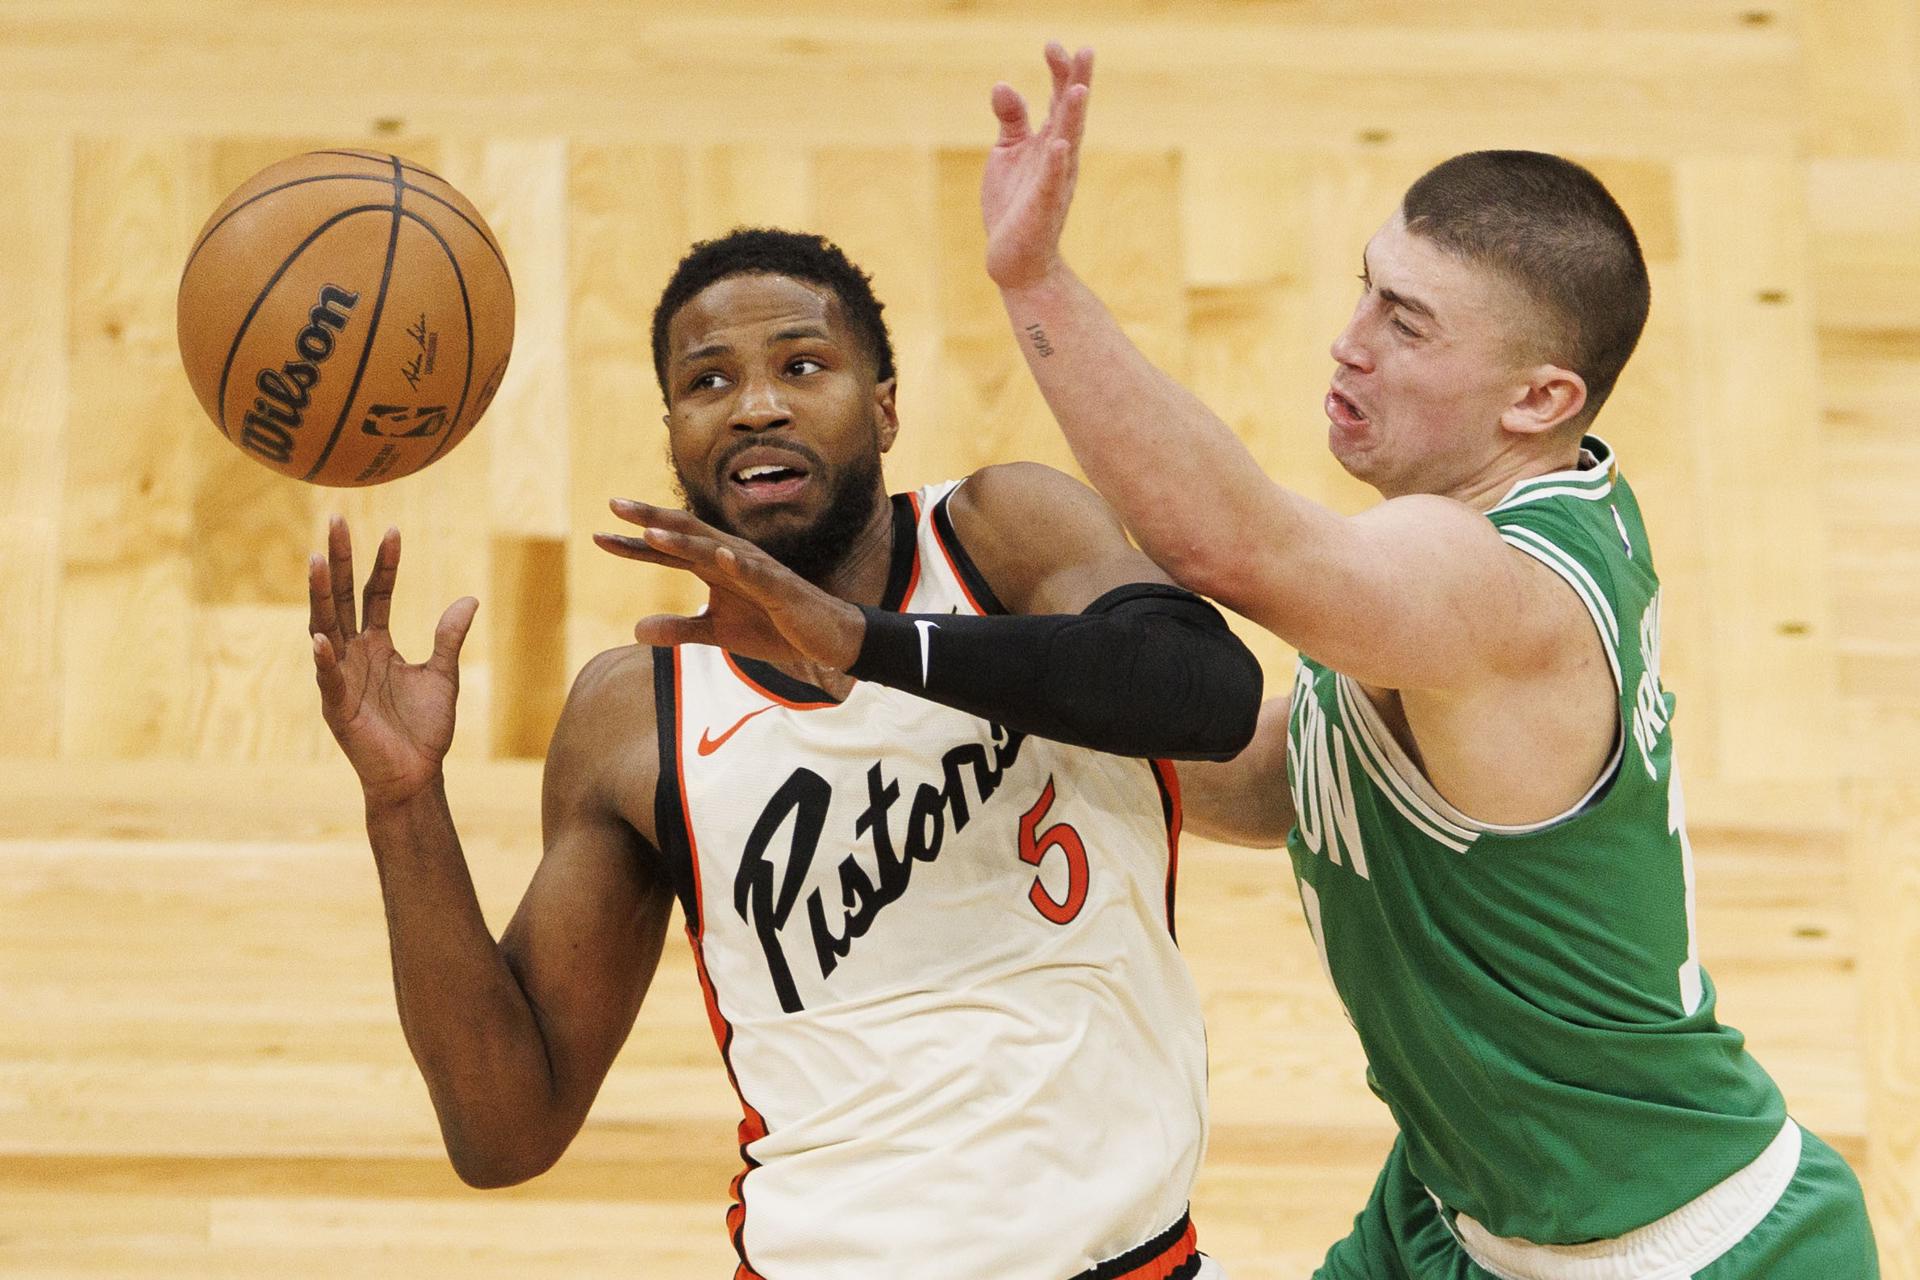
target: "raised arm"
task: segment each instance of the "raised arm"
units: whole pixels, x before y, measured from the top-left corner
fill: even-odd
[[[1177,586],[1127,542],[1124,531],[1097,495],[1071,478],[1036,464],[1014,464],[978,472],[955,494],[950,509],[960,540],[1012,616],[905,615],[856,606],[802,580],[754,545],[713,529],[685,512],[622,501],[614,511],[645,530],[643,537],[597,535],[600,545],[616,554],[692,572],[710,586],[709,608],[699,617],[657,617],[642,620],[635,633],[648,644],[709,643],[774,662],[823,668],[890,685],[1039,736],[1122,755],[1222,759],[1236,754],[1252,735],[1262,683],[1258,663],[1212,606]]]
[[[327,558],[316,557],[310,572],[313,646],[323,714],[363,784],[368,832],[386,909],[396,1000],[405,1037],[428,1086],[452,1163],[462,1179],[478,1187],[522,1181],[550,1167],[576,1133],[649,985],[662,945],[672,897],[640,823],[651,823],[652,778],[658,771],[647,655],[641,650],[603,657],[582,673],[554,737],[543,793],[544,857],[504,939],[496,945],[480,910],[445,793],[442,765],[453,735],[459,649],[477,606],[465,599],[448,608],[428,662],[409,665],[394,650],[385,625],[399,561],[398,533],[384,538],[368,581],[362,627],[354,619],[352,552],[344,523],[334,523]]]
[[[1346,518],[1270,480],[1226,424],[1142,354],[1061,256],[1058,239],[1070,204],[1090,89],[1092,55],[1048,47],[1054,94],[1045,122],[1033,128],[1019,95],[1002,83],[992,93],[1000,130],[981,189],[989,265],[1030,368],[1083,469],[1151,557],[1179,583],[1261,623],[1301,651],[1368,684],[1400,689],[1447,689],[1526,672],[1553,661],[1553,647],[1582,621],[1565,607],[1558,584],[1504,544],[1482,516],[1451,499],[1414,495],[1386,502],[1359,517]]]

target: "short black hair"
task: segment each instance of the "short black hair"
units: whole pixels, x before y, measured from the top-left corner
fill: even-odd
[[[667,394],[668,333],[671,320],[688,301],[716,282],[736,276],[759,274],[786,276],[825,287],[841,301],[852,330],[866,348],[880,382],[897,376],[891,339],[869,276],[849,259],[839,247],[822,236],[767,227],[738,227],[721,237],[696,243],[679,263],[663,291],[652,317],[653,360],[663,396]]]
[[[1430,170],[1409,188],[1400,206],[1407,228],[1465,260],[1492,267],[1541,305],[1549,322],[1541,336],[1547,357],[1581,375],[1589,396],[1577,422],[1588,422],[1608,396],[1643,332],[1650,304],[1650,282],[1641,248],[1627,216],[1596,176],[1578,164],[1556,155],[1522,150],[1487,150],[1459,155]]]

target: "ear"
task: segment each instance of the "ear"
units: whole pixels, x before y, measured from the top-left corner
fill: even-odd
[[[1570,370],[1553,364],[1541,364],[1524,371],[1525,382],[1519,387],[1519,393],[1500,417],[1501,429],[1521,435],[1541,435],[1569,422],[1585,408],[1587,391],[1583,377]]]
[[[898,431],[898,420],[896,402],[897,377],[876,383],[874,394],[876,421],[880,452],[885,453],[889,451]]]

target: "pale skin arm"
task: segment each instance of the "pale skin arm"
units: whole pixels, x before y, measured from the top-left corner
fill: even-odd
[[[988,263],[1031,370],[1083,469],[1154,560],[1182,584],[1262,624],[1303,652],[1367,684],[1385,688],[1445,691],[1538,672],[1578,618],[1558,581],[1506,547],[1483,516],[1448,498],[1414,496],[1391,500],[1357,517],[1344,517],[1272,481],[1227,426],[1198,399],[1147,360],[1060,255],[1059,236],[1070,204],[1090,89],[1092,55],[1048,47],[1055,89],[1047,120],[1034,130],[1018,93],[996,85],[992,102],[1001,127],[981,193],[989,240]]]
[[[385,627],[400,554],[397,531],[383,539],[367,588],[364,628],[354,624],[351,552],[344,524],[334,522],[328,558],[315,557],[310,573],[313,646],[324,717],[362,780],[369,836],[386,910],[397,1005],[407,1042],[427,1084],[454,1169],[471,1185],[490,1187],[520,1182],[549,1168],[573,1138],[632,1023],[657,965],[672,899],[650,843],[651,810],[652,780],[657,774],[649,659],[643,650],[617,652],[590,663],[575,686],[549,752],[543,792],[544,856],[510,925],[496,944],[481,913],[445,793],[441,766],[452,737],[458,654],[476,605],[457,601],[442,619],[431,659],[408,665],[394,650]]]

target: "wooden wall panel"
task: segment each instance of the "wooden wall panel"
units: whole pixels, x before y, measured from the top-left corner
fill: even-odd
[[[1653,320],[1600,425],[1644,503],[1668,589],[1664,651],[1700,853],[1703,944],[1725,1003],[1806,1119],[1861,1165],[1895,1280],[1920,1280],[1913,1132],[1914,751],[1920,744],[1920,519],[1907,491],[1920,463],[1920,57],[1911,7],[1888,0],[1627,0],[1601,9],[1580,0],[1072,0],[1040,14],[1022,0],[832,0],[797,11],[754,0],[379,5],[350,0],[319,10],[195,0],[0,0],[0,154],[12,179],[0,239],[0,869],[0,1272],[56,1276],[583,1275],[649,1265],[665,1276],[716,1274],[729,1252],[719,1222],[737,1114],[677,932],[631,1042],[566,1162],[529,1188],[481,1199],[452,1179],[393,1015],[380,908],[350,773],[318,718],[304,629],[304,563],[333,511],[351,520],[362,572],[389,523],[406,539],[393,630],[416,659],[449,601],[479,596],[449,785],[488,919],[503,925],[537,859],[537,760],[571,674],[649,612],[698,608],[698,583],[595,550],[610,495],[673,498],[648,332],[654,300],[688,243],[748,221],[822,230],[873,273],[897,343],[903,432],[887,470],[901,488],[1019,457],[1073,469],[985,273],[976,194],[996,77],[1043,99],[1040,39],[1094,42],[1102,61],[1068,254],[1144,347],[1200,390],[1277,478],[1345,512],[1373,500],[1328,458],[1320,404],[1363,247],[1414,175],[1459,149],[1540,145],[1591,163],[1631,212],[1654,273]],[[176,365],[172,294],[188,244],[215,202],[267,162],[322,145],[391,148],[446,174],[488,214],[515,269],[520,332],[509,378],[479,431],[428,472],[367,491],[314,490],[266,473],[212,433]],[[1215,1131],[1195,1205],[1205,1241],[1245,1280],[1304,1274],[1349,1220],[1390,1136],[1304,932],[1280,855],[1189,845],[1181,935],[1210,1016]],[[1246,627],[1279,692],[1289,654]]]
[[[0,757],[51,757],[59,748],[63,695],[61,601],[63,585],[63,492],[68,442],[68,328],[72,149],[67,138],[35,139],[10,138],[0,142],[0,163],[12,177],[12,198],[0,203],[0,242],[13,258],[0,280],[0,410],[0,566],[0,651],[10,656],[0,667],[0,703],[10,710],[0,721]]]

